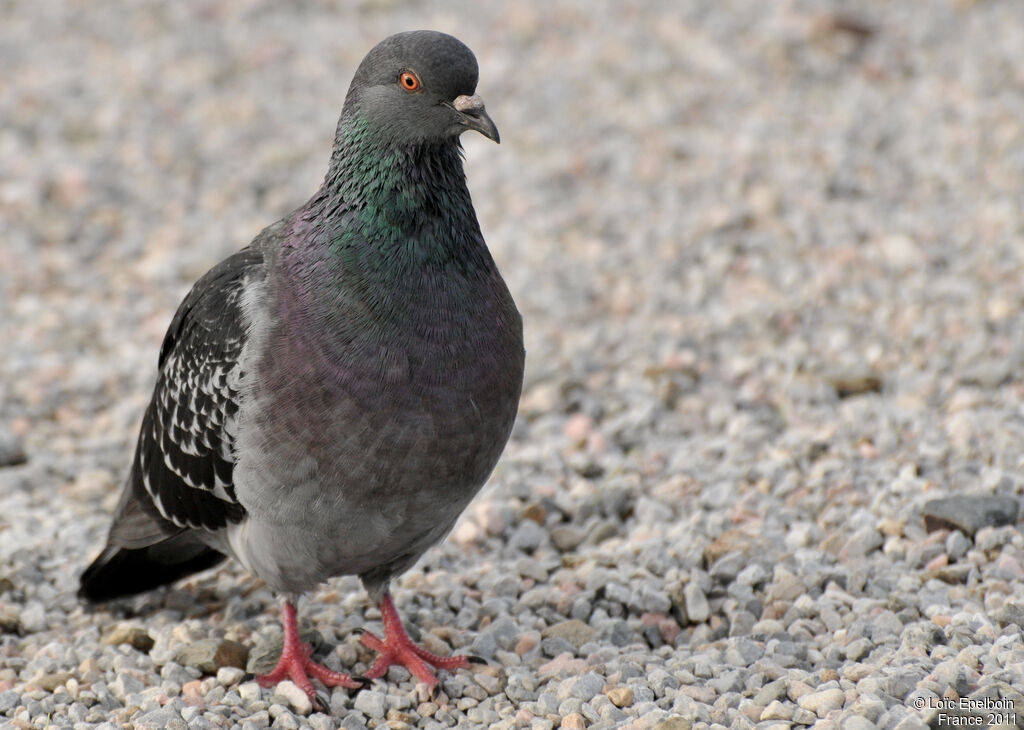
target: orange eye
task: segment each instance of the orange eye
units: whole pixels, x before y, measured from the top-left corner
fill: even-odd
[[[399,84],[407,91],[413,92],[419,90],[421,84],[419,79],[412,71],[403,71],[399,77]]]

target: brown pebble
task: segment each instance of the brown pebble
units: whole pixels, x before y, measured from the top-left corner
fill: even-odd
[[[116,624],[106,631],[101,637],[101,643],[112,646],[127,644],[144,653],[148,653],[153,647],[155,643],[153,639],[143,628],[126,624]]]
[[[567,676],[585,671],[586,665],[582,659],[574,659],[569,652],[565,652],[537,668],[538,675],[555,675],[563,672]]]
[[[91,657],[82,661],[79,665],[77,671],[77,677],[80,682],[90,683],[98,680],[102,675],[102,671],[97,661]]]
[[[389,721],[396,721],[408,724],[414,724],[418,718],[413,714],[392,708],[387,711],[386,718]]]
[[[248,657],[248,648],[236,641],[225,639],[219,641],[214,639],[207,639],[193,642],[179,650],[175,658],[181,664],[194,667],[206,674],[215,674],[219,668],[227,666],[246,668]]]
[[[535,502],[528,505],[523,509],[522,518],[532,520],[541,525],[545,524],[546,516],[546,509],[539,503]]]
[[[798,680],[789,683],[787,691],[787,695],[791,701],[796,702],[803,696],[811,693],[815,690],[806,683]]]
[[[72,672],[62,671],[50,673],[43,673],[41,672],[31,679],[29,683],[39,688],[48,692],[53,692],[56,688],[64,685],[67,681],[73,677]]]
[[[896,519],[889,518],[881,521],[878,528],[881,533],[889,537],[902,537],[904,531],[905,521]]]
[[[586,441],[593,427],[593,422],[591,418],[583,414],[576,414],[569,419],[564,427],[564,433],[567,439],[576,447],[582,446]]]
[[[221,641],[217,649],[214,659],[218,667],[232,666],[245,669],[248,656],[248,648],[244,645],[236,641],[226,639]]]
[[[5,633],[21,635],[23,631],[18,610],[13,606],[8,606],[0,605],[0,634]]]
[[[547,627],[540,633],[543,638],[557,637],[565,639],[574,646],[577,650],[584,644],[592,640],[596,634],[596,630],[581,620],[576,619],[572,619]]]
[[[634,693],[631,687],[625,686],[621,686],[611,689],[606,693],[608,697],[615,706],[620,708],[633,705],[634,699]]]
[[[763,709],[762,707],[751,703],[742,707],[740,711],[752,722],[756,723],[760,720]]]
[[[535,715],[526,708],[520,708],[515,716],[516,723],[522,723],[526,725],[531,725]]]
[[[678,690],[679,693],[690,697],[698,702],[705,704],[712,704],[717,699],[718,695],[717,691],[713,688],[705,685],[681,685]]]
[[[585,718],[579,713],[570,713],[563,718],[560,727],[564,730],[585,730],[586,726]]]
[[[521,637],[514,647],[514,652],[521,657],[531,651],[536,647],[538,642],[536,637],[528,634]]]
[[[202,681],[198,679],[186,683],[182,686],[181,695],[186,705],[201,706],[203,701]]]
[[[432,717],[438,710],[438,705],[431,701],[419,703],[416,709],[416,713],[421,717]]]

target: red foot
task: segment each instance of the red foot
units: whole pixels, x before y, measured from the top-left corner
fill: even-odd
[[[267,674],[255,676],[256,680],[261,686],[270,687],[285,679],[290,679],[306,693],[317,708],[321,704],[308,676],[314,676],[326,686],[340,686],[350,688],[361,688],[366,684],[346,674],[333,671],[311,660],[312,647],[300,639],[297,624],[295,609],[291,602],[285,601],[282,611],[282,624],[284,635],[284,643],[281,657],[275,669]]]
[[[364,676],[368,678],[377,678],[383,676],[389,667],[396,664],[404,666],[421,682],[426,683],[433,690],[439,681],[430,666],[440,669],[450,670],[467,667],[480,661],[476,658],[462,655],[445,657],[434,654],[413,643],[405,629],[389,594],[385,594],[380,605],[385,636],[383,641],[372,633],[366,632],[361,637],[362,644],[381,653],[370,669]]]

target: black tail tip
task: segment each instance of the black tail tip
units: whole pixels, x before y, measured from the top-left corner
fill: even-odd
[[[99,603],[135,595],[172,583],[179,579],[214,566],[225,559],[224,555],[206,547],[198,552],[188,551],[182,560],[168,562],[165,551],[161,551],[159,559],[155,558],[150,548],[128,549],[109,545],[82,574],[77,595],[80,599],[92,603]]]

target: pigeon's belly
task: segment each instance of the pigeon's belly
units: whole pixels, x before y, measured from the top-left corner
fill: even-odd
[[[463,509],[487,479],[507,440],[517,410],[522,374],[522,347],[519,331],[496,335],[483,351],[498,354],[497,361],[480,358],[479,341],[471,348],[449,348],[443,368],[423,368],[423,361],[396,344],[359,366],[350,364],[342,368],[309,358],[285,368],[265,368],[258,376],[269,381],[253,389],[251,401],[243,405],[239,423],[239,458],[234,475],[236,494],[250,517],[231,539],[233,551],[242,562],[276,589],[297,592],[309,590],[331,575],[362,574],[369,584],[402,571],[448,532]]]

